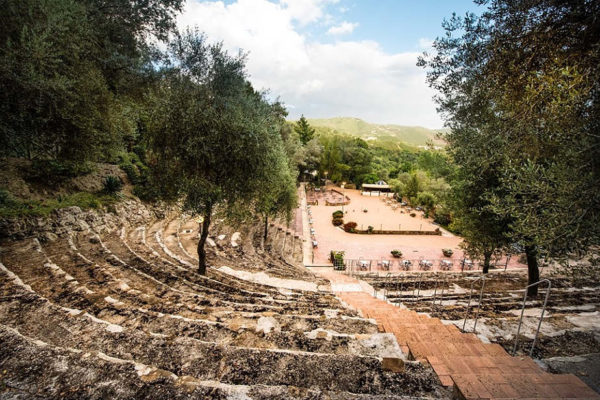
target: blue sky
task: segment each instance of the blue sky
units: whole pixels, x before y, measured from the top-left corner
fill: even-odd
[[[387,52],[402,52],[418,50],[419,39],[426,38],[433,39],[444,34],[441,25],[442,20],[451,16],[454,11],[459,15],[463,15],[467,12],[474,12],[479,13],[480,8],[470,0],[426,0],[422,1],[416,0],[411,1],[405,0],[354,0],[346,1],[342,0],[337,3],[328,5],[327,9],[338,22],[349,21],[358,23],[353,32],[343,37],[347,40],[376,40]],[[327,29],[322,26],[312,30],[310,34],[331,40],[330,36],[326,35]]]
[[[247,70],[255,88],[269,90],[271,98],[277,97],[286,104],[291,120],[303,114],[314,119],[341,116],[358,117],[374,123],[388,123],[439,128],[443,125],[432,100],[434,93],[425,83],[425,72],[416,66],[417,57],[430,45],[432,40],[443,34],[442,20],[451,16],[452,12],[462,15],[468,11],[480,13],[482,9],[469,0],[433,0],[427,1],[385,0],[188,0],[178,23],[181,28],[192,25],[205,32],[210,40],[223,42],[228,51],[236,52],[241,49],[248,54]]]

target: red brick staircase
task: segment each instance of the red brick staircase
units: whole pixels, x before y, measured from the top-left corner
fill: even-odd
[[[463,399],[600,399],[599,395],[573,374],[558,375],[545,372],[530,357],[512,357],[498,344],[483,343],[473,334],[462,333],[455,325],[445,325],[438,319],[419,314],[413,311],[399,308],[363,292],[336,292],[338,297],[351,306],[361,311],[365,317],[376,319],[380,331],[394,334],[403,351],[414,359],[429,363],[437,374],[442,384],[449,387],[453,385],[455,398]],[[348,284],[355,280],[346,276],[328,271],[321,274],[335,283]]]

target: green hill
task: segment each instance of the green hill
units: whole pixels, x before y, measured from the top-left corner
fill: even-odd
[[[315,127],[322,127],[331,129],[339,132],[361,137],[366,140],[377,140],[381,142],[396,142],[400,141],[413,146],[424,146],[430,141],[437,146],[445,146],[445,142],[437,137],[438,133],[443,133],[445,129],[434,130],[416,126],[385,125],[381,124],[372,124],[357,118],[347,117],[335,117],[337,118],[319,119],[308,119],[309,123]]]

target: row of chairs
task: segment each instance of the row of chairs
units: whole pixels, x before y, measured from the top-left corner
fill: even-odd
[[[397,265],[400,270],[409,271],[415,266],[420,270],[427,271],[433,270],[435,265],[434,261],[425,259],[415,260],[392,260],[383,258],[379,260],[366,259],[361,257],[362,258],[345,260],[344,264],[344,268],[359,271],[371,271],[375,265],[379,270],[390,271],[394,265]],[[439,269],[447,271],[452,270],[454,263],[450,260],[443,259],[438,261]],[[468,259],[464,259],[460,261],[461,270],[472,270],[474,267],[474,263]]]

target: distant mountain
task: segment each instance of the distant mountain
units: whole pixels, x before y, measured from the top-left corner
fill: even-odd
[[[438,133],[445,133],[445,129],[434,130],[422,127],[416,126],[386,125],[369,123],[358,118],[346,117],[335,117],[337,118],[319,119],[308,119],[309,123],[315,127],[323,127],[363,138],[368,141],[373,140],[378,140],[384,142],[402,142],[414,146],[425,146],[430,140],[436,146],[445,147],[445,142],[437,137]]]

